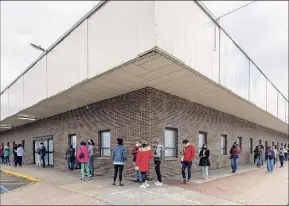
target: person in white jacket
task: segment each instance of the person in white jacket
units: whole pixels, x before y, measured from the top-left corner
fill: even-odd
[[[18,163],[21,168],[22,164],[22,159],[24,154],[24,150],[21,144],[18,144],[18,147],[16,153],[17,151],[17,161],[15,165],[16,168],[17,166]]]

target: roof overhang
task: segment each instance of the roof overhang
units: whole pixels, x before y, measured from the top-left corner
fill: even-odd
[[[27,115],[35,117],[37,120],[45,118],[88,105],[92,103],[96,102],[146,87],[152,87],[157,89],[221,111],[277,131],[288,134],[288,124],[246,100],[235,94],[226,88],[218,84],[191,68],[187,66],[172,56],[165,53],[158,48],[154,48],[145,54],[126,63],[114,69],[108,71],[92,79],[83,82],[69,89],[50,98],[46,99],[31,107],[21,111],[21,115]],[[29,123],[31,123],[31,120],[23,119],[18,118],[20,112],[3,120],[0,124],[9,125],[15,127]],[[11,128],[0,128],[1,131]]]

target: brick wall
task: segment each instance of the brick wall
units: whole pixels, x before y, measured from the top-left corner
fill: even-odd
[[[97,155],[99,156],[99,131],[106,130],[111,130],[111,148],[115,145],[117,137],[122,137],[129,152],[129,160],[125,167],[125,174],[129,176],[135,173],[133,172],[130,152],[136,141],[157,139],[160,143],[164,145],[165,128],[168,127],[178,129],[178,148],[180,152],[182,139],[187,139],[196,146],[198,145],[198,135],[199,131],[207,132],[207,136],[208,146],[211,151],[211,160],[212,164],[211,169],[228,166],[229,164],[229,156],[220,155],[220,139],[222,134],[228,135],[228,150],[238,137],[242,137],[242,145],[243,153],[241,159],[241,163],[249,162],[249,138],[253,138],[253,147],[258,143],[258,139],[262,139],[262,142],[268,141],[270,145],[272,141],[283,143],[288,142],[288,137],[284,134],[280,133],[233,116],[166,93],[152,88],[146,88],[95,103],[89,106],[89,109],[83,107],[16,128],[0,134],[1,140],[5,146],[9,140],[11,146],[13,141],[20,143],[25,139],[25,147],[26,155],[23,162],[30,165],[33,161],[33,138],[42,136],[53,135],[54,143],[54,165],[56,169],[61,169],[65,168],[64,154],[68,144],[68,136],[75,133],[77,137],[77,145],[82,140],[86,141],[90,137],[97,143],[96,150]],[[180,163],[179,158],[168,158],[163,161],[162,165],[162,169],[165,176],[169,176],[180,174]],[[110,158],[98,158],[95,160],[96,172],[99,174],[111,174],[113,170],[112,164]],[[197,159],[193,167],[194,171],[198,170],[198,161]]]

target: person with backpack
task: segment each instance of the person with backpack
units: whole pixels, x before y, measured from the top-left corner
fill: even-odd
[[[133,163],[133,168],[136,172],[136,178],[135,182],[137,182],[141,183],[142,181],[141,175],[139,171],[140,170],[135,170],[136,165],[136,161],[139,150],[140,144],[139,142],[136,142],[135,146],[132,150],[132,151],[133,160],[132,158]]]
[[[40,144],[40,146],[39,153],[41,158],[42,166],[42,168],[45,168],[45,163],[46,149],[42,141]]]
[[[67,162],[67,169],[71,170],[71,172],[74,168],[75,154],[75,150],[72,145],[69,145],[69,148],[67,149],[65,158]]]
[[[268,146],[268,150],[267,148],[265,155],[265,158],[267,162],[267,172],[269,173],[273,173],[274,167],[274,161],[275,155],[274,151],[271,146]]]
[[[146,143],[148,142],[144,141],[143,140],[142,145],[139,149],[139,154],[138,152],[136,163],[136,170],[138,170],[141,172],[142,180],[142,185],[141,185],[138,187],[145,188],[149,186],[150,186],[147,181],[147,173],[149,170],[149,166],[151,158],[152,160],[153,155],[151,149],[151,147]]]
[[[209,156],[210,158],[210,150],[208,149],[206,144],[203,144],[202,148],[199,154],[200,159],[199,163],[200,164],[198,165],[202,167],[203,175],[203,179],[207,180],[208,176],[208,167],[211,166]]]
[[[279,151],[279,157],[280,163],[280,167],[283,167],[284,162],[285,158],[285,151],[283,147],[281,147]]]
[[[77,156],[76,154],[77,162],[79,162],[81,165],[81,179],[79,180],[85,181],[84,176],[85,178],[85,172],[87,173],[88,177],[89,180],[91,177],[90,171],[88,165],[89,160],[89,156],[88,147],[87,147],[85,142],[81,140],[79,149],[77,151]]]
[[[194,160],[196,153],[195,147],[191,144],[190,144],[188,140],[184,139],[186,140],[183,140],[183,152],[181,152],[182,158],[181,156],[182,170],[183,183],[186,184],[188,182],[190,182],[191,174],[192,161]],[[188,175],[186,179],[186,168]]]
[[[235,173],[237,171],[239,159],[241,152],[240,148],[239,147],[237,142],[234,142],[234,143],[230,150],[230,155],[231,163],[232,173]]]
[[[155,170],[157,177],[157,182],[155,182],[155,185],[158,186],[162,186],[162,179],[160,165],[161,165],[162,153],[162,146],[157,143],[159,142],[155,141],[154,140],[152,145],[154,149],[154,160]]]
[[[124,184],[122,182],[122,174],[124,167],[124,165],[127,160],[127,153],[126,149],[123,144],[123,139],[121,138],[117,138],[117,144],[114,148],[112,152],[112,158],[114,166],[114,174],[113,181],[112,185],[116,185],[115,183],[117,178],[117,174],[119,177],[119,186],[124,186]]]

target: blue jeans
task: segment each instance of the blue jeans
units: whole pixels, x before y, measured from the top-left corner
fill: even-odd
[[[256,157],[258,158],[256,159],[257,161],[257,166],[259,163],[260,167],[263,163],[263,159],[261,155]]]
[[[137,163],[133,162],[133,169],[134,169],[136,173],[136,180],[137,180],[141,181],[142,179],[141,172],[139,170],[135,170],[135,165]]]
[[[280,164],[281,167],[283,167],[285,157],[283,156],[279,156]]]
[[[89,170],[92,177],[94,176],[94,156],[93,156],[89,158]]]
[[[232,156],[231,161],[231,167],[234,174],[235,172],[236,171],[238,166],[239,158],[233,158]]]
[[[271,172],[272,174],[274,167],[274,159],[269,159],[268,157],[267,162],[267,172]]]
[[[4,164],[10,164],[10,156],[4,156]]]

